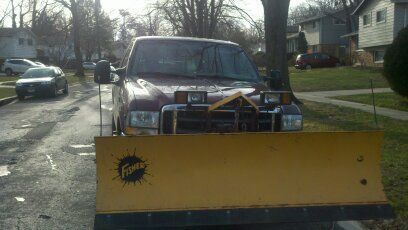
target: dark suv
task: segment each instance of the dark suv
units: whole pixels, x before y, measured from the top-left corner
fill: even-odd
[[[309,69],[313,68],[330,67],[338,67],[341,65],[339,59],[324,53],[312,53],[310,54],[301,54],[297,56],[296,61],[295,68],[300,69]]]

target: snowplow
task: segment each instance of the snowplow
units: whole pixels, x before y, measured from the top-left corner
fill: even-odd
[[[299,107],[292,101],[291,92],[282,90],[279,76],[275,73],[263,80],[238,44],[228,42],[205,39],[154,37],[142,37],[137,39],[126,55],[120,67],[113,71],[108,61],[99,61],[95,71],[95,82],[102,84],[113,84],[112,137],[95,137],[97,170],[97,183],[95,229],[118,229],[240,225],[250,224],[335,221],[393,218],[394,214],[383,191],[380,166],[383,131],[342,132],[302,132],[303,116]]]

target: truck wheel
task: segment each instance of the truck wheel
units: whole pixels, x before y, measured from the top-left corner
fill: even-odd
[[[5,70],[5,72],[7,76],[11,76],[13,73],[12,69],[8,68]]]

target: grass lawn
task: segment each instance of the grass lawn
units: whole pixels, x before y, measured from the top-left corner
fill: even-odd
[[[376,106],[398,110],[404,111],[408,111],[408,98],[405,98],[394,93],[376,93],[374,99],[375,97],[375,102]],[[358,95],[342,96],[334,97],[334,98],[342,100],[356,102],[366,104],[372,104],[372,95],[370,94],[362,94]]]
[[[0,99],[8,97],[14,96],[16,95],[15,90],[14,88],[0,88]]]
[[[0,76],[0,82],[15,81],[16,81],[20,78],[17,76]]]
[[[408,229],[408,135],[408,121],[401,121],[379,116],[378,119],[380,128],[385,130],[385,137],[382,155],[382,164],[383,182],[386,194],[393,208],[397,215],[397,219],[390,222],[367,222],[370,228],[389,229]],[[302,106],[305,118],[305,122],[304,127],[305,131],[342,131],[371,130],[376,129],[372,114],[348,108],[306,101],[302,101],[305,103]]]
[[[365,89],[370,88],[370,79],[373,79],[373,87],[378,88],[389,87],[387,82],[382,76],[380,70],[376,69],[367,69],[352,67],[341,67],[339,68],[329,68],[313,69],[309,71],[299,70],[292,68],[289,69],[291,86],[295,92],[316,91],[336,90],[359,89]]]

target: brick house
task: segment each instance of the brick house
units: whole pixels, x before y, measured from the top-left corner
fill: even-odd
[[[380,67],[383,65],[383,58],[386,50],[401,29],[408,25],[408,0],[363,0],[353,13],[354,15],[358,16],[359,24],[358,38],[355,36],[349,36],[349,42],[355,42],[357,40],[357,46],[352,51],[355,58],[354,63],[358,65]]]

